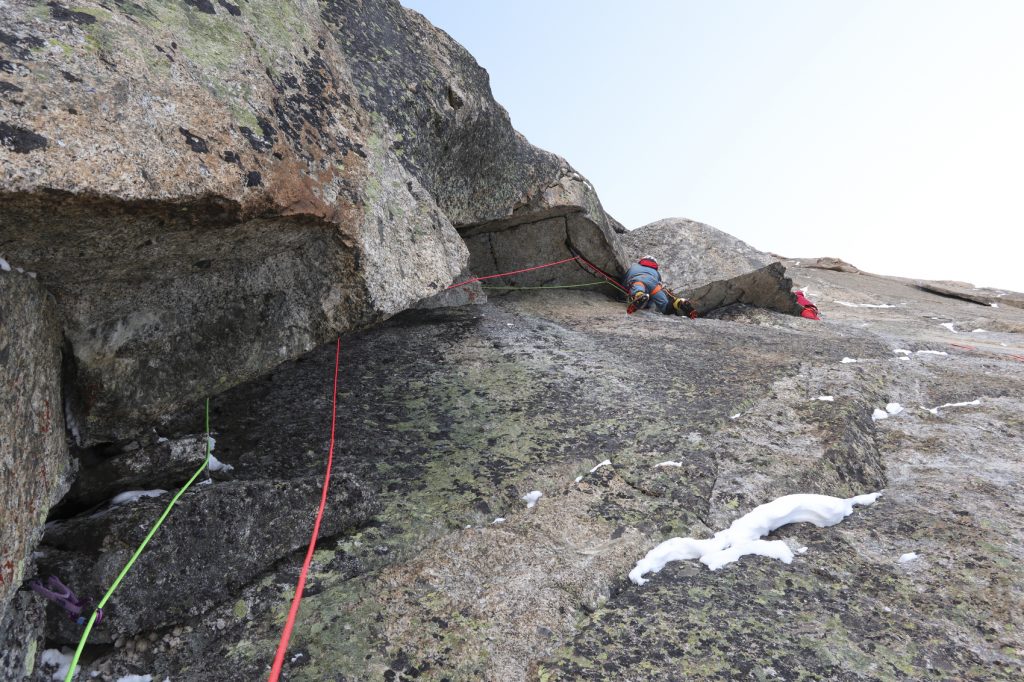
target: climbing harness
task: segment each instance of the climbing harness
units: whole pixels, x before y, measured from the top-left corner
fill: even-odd
[[[308,573],[314,553],[326,504],[334,453],[337,406],[337,393],[340,358],[340,336],[337,341],[334,376],[334,384],[332,402],[330,443],[320,505],[316,516],[311,538],[298,580],[287,618],[281,635],[272,665],[269,682],[276,682],[279,678],[303,593]]]
[[[50,575],[47,579],[45,584],[38,578],[31,580],[29,586],[32,590],[49,600],[54,602],[64,609],[70,619],[80,625],[84,625],[87,619],[83,614],[93,608],[94,602],[90,599],[81,599],[69,588],[63,584],[57,576]],[[96,623],[101,622],[103,617],[103,608],[96,608]]]
[[[169,514],[179,499],[191,486],[198,477],[207,467],[210,461],[209,414],[209,398],[205,406],[206,454],[204,462],[193,474],[181,489],[176,493],[123,568],[107,591],[103,596],[87,622],[63,682],[72,682],[80,658],[92,628],[102,616],[102,610]]]

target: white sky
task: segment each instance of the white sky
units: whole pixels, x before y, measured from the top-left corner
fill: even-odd
[[[514,125],[535,144],[563,156],[594,183],[606,209],[630,229],[672,215],[709,223],[762,249],[793,257],[838,256],[865,270],[898,276],[961,280],[1024,292],[1024,51],[1024,0],[772,0],[637,0],[631,4],[616,0],[401,0],[460,41],[489,72],[495,98],[509,110]]]

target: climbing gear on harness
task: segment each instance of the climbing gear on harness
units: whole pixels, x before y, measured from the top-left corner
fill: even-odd
[[[37,578],[29,582],[29,588],[46,598],[56,603],[64,609],[70,619],[80,625],[84,625],[87,619],[84,613],[92,610],[94,603],[91,599],[81,599],[69,588],[62,583],[58,577],[52,575],[48,577],[45,585]],[[103,615],[103,608],[96,608],[96,623],[101,622]]]

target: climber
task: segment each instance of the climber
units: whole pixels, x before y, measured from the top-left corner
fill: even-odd
[[[644,309],[653,304],[658,311],[667,314],[673,314],[695,318],[697,313],[687,299],[675,296],[663,284],[656,259],[649,255],[643,257],[630,267],[624,279],[624,283],[629,293],[630,302],[626,312],[631,313],[638,309]]]

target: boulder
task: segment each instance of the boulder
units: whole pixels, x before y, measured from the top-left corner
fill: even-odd
[[[698,286],[713,281],[731,278],[765,266],[777,259],[752,247],[733,236],[705,224],[682,218],[667,218],[627,232],[619,237],[623,250],[632,262],[648,253],[657,257],[664,280],[673,288],[681,290]]]
[[[677,292],[689,299],[699,315],[705,315],[713,311],[740,303],[799,316],[803,309],[792,292],[793,282],[785,273],[785,269],[781,263],[776,262],[757,270],[725,280],[716,281],[697,288]]]
[[[8,604],[21,583],[33,575],[32,554],[42,536],[42,528],[50,508],[67,490],[71,469],[65,441],[65,428],[61,395],[61,340],[56,306],[36,280],[16,271],[0,270],[0,428],[0,546],[0,627],[5,627]]]
[[[321,491],[322,477],[310,476],[286,481],[237,481],[198,486],[183,496],[108,603],[103,621],[90,641],[101,642],[189,620],[236,594],[243,586],[285,556],[307,545]],[[109,587],[168,502],[169,496],[143,498],[93,514],[49,525],[40,559],[41,572],[57,575],[80,596],[98,599]],[[321,540],[355,528],[367,521],[377,509],[374,494],[361,486],[350,474],[338,473],[332,476],[327,506],[320,530]],[[66,643],[76,643],[81,631],[55,608],[51,613],[49,636]]]
[[[195,435],[172,440],[159,438],[156,442],[143,445],[133,442],[131,447],[106,457],[90,452],[84,454],[78,474],[64,499],[61,506],[81,508],[107,501],[123,490],[130,489],[169,489],[181,486],[204,461],[206,456],[206,439],[204,435]],[[61,509],[57,508],[54,513],[61,516]]]

